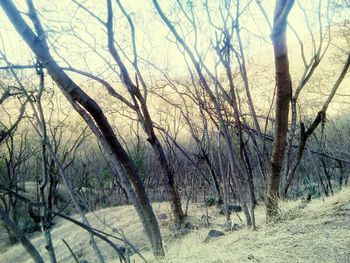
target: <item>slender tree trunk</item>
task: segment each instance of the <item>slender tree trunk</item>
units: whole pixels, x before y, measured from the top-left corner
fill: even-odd
[[[226,217],[226,218],[227,223],[230,219],[230,213],[228,212],[228,208],[229,202],[227,185],[228,181],[225,177],[225,173],[223,165],[222,157],[222,153],[221,140],[220,132],[219,130],[217,141],[218,160],[219,167],[221,176],[221,180],[223,185],[223,193],[224,201],[223,199],[224,210],[223,210]]]
[[[65,187],[72,201],[75,208],[79,214],[84,224],[88,227],[90,227],[90,224],[86,216],[84,211],[81,208],[78,201],[78,197],[75,195],[73,190],[72,190],[67,177],[61,164],[56,155],[52,149],[49,141],[47,137],[46,140],[47,147],[58,168],[59,172],[61,176]],[[93,235],[89,232],[90,239],[90,243],[100,263],[104,263],[105,261]],[[38,110],[42,111],[41,106]]]
[[[202,154],[208,167],[213,181],[215,193],[216,195],[216,201],[218,205],[221,205],[223,203],[223,199],[222,194],[220,189],[220,185],[217,177],[218,177],[214,168],[209,158],[208,153],[207,154],[203,148],[202,150]]]
[[[162,147],[157,137],[155,136],[148,139],[151,144],[153,149],[157,156],[157,158],[161,165],[165,182],[165,186],[167,190],[170,201],[171,207],[174,217],[174,222],[179,225],[183,223],[184,218],[184,214],[182,210],[181,201],[178,191],[175,185],[174,177],[174,173],[171,170],[167,161]]]
[[[287,196],[287,192],[290,185],[292,181],[295,176],[295,173],[301,161],[305,147],[306,147],[306,143],[308,139],[312,134],[318,126],[321,123],[325,120],[326,112],[340,85],[345,77],[350,66],[350,53],[349,53],[346,61],[343,67],[341,72],[338,77],[337,80],[333,86],[331,91],[323,105],[321,110],[317,114],[314,120],[308,129],[305,132],[305,127],[303,123],[300,124],[300,140],[298,148],[298,152],[296,160],[293,164],[293,167],[289,171],[286,178],[286,184],[283,191],[284,196]],[[296,114],[292,107],[292,115]],[[292,119],[294,122],[296,121]],[[291,101],[294,102],[294,100]],[[293,129],[293,124],[292,127]],[[292,139],[291,142],[292,144]]]
[[[286,139],[288,127],[289,108],[289,104],[292,92],[292,84],[289,69],[289,65],[286,40],[286,34],[287,18],[295,0],[277,0],[275,5],[274,22],[271,38],[273,43],[275,60],[276,80],[277,95],[276,100],[276,117],[274,140],[271,159],[271,173],[269,178],[266,202],[266,212],[267,220],[270,221],[278,214],[278,197],[280,181],[280,173],[284,156]]]
[[[327,179],[328,188],[330,189],[332,195],[334,195],[334,193],[331,181],[331,176],[327,170],[327,168],[325,162],[323,158],[321,158],[322,167],[324,172]]]
[[[52,164],[56,163],[59,172],[62,178],[63,182],[76,209],[82,219],[84,224],[90,227],[90,224],[85,215],[79,204],[76,196],[70,186],[67,178],[63,168],[61,164],[51,146],[46,130],[46,123],[44,113],[41,102],[41,95],[44,89],[44,73],[41,67],[39,73],[40,77],[40,92],[39,90],[40,97],[37,102],[38,114],[37,113],[33,103],[31,103],[33,111],[41,129],[43,140],[45,147],[49,152],[53,161]],[[93,235],[89,232],[90,239],[90,243],[100,263],[105,263],[101,252],[95,240]],[[53,194],[52,196],[53,186],[54,182],[52,173],[50,175],[50,187],[48,197],[48,209],[51,210],[52,208],[52,202]],[[48,218],[52,218],[49,210]]]
[[[298,167],[301,162],[303,154],[304,149],[306,145],[306,141],[307,139],[305,136],[305,130],[302,128],[301,129],[301,137],[298,148],[298,151],[295,162],[294,162],[292,167],[289,169],[289,173],[287,174],[285,186],[283,188],[283,197],[286,198],[287,198],[287,193],[290,186],[294,178]],[[305,127],[302,125],[301,125],[301,127]]]
[[[314,166],[315,173],[316,173],[319,180],[320,184],[322,188],[323,193],[328,197],[329,196],[329,192],[323,180],[321,175],[321,171],[319,170],[319,166],[317,165],[315,161],[312,157],[311,152],[308,148],[307,150],[308,156],[310,161],[311,161],[313,168]]]
[[[145,97],[140,92],[138,81],[137,81],[136,85],[132,82],[129,74],[115,46],[113,23],[113,13],[111,0],[107,0],[107,7],[108,13],[106,26],[108,35],[108,48],[112,56],[120,68],[121,74],[121,79],[127,87],[130,94],[133,99],[138,118],[144,130],[148,137],[147,141],[151,144],[153,150],[162,169],[162,173],[166,189],[168,193],[168,197],[170,198],[171,207],[174,217],[175,224],[182,224],[184,218],[184,214],[182,210],[181,201],[179,194],[175,185],[173,172],[172,172],[168,163],[161,144],[154,131],[154,125],[146,103]],[[134,27],[131,18],[126,13],[120,2],[118,0],[117,2],[122,11],[126,16],[134,34]],[[144,87],[146,90],[146,86],[137,67],[137,59],[135,59],[133,64]],[[132,41],[135,41],[135,36],[133,33],[132,37]],[[134,56],[136,51],[134,45]]]
[[[56,263],[57,261],[52,241],[51,233],[52,219],[51,215],[48,210],[48,204],[51,200],[46,200],[45,191],[49,189],[47,189],[48,178],[47,155],[45,140],[46,138],[46,127],[44,122],[38,124],[42,130],[41,138],[42,150],[41,154],[42,160],[42,177],[39,189],[40,195],[40,211],[41,227],[44,234],[45,240],[46,242],[45,247],[49,254],[51,263]],[[38,103],[41,103],[41,93],[38,97]],[[43,92],[41,90],[39,93]],[[44,116],[39,116],[42,117]]]

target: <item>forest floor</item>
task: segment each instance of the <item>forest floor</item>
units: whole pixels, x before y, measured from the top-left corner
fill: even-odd
[[[104,209],[88,216],[92,225],[98,229],[114,234],[105,224],[123,231],[126,237],[137,246],[148,262],[175,263],[235,263],[245,262],[278,263],[282,262],[319,263],[350,263],[350,188],[341,191],[332,197],[313,200],[303,208],[301,200],[282,202],[280,219],[274,225],[268,226],[265,222],[265,213],[263,205],[257,207],[256,212],[257,223],[258,227],[255,231],[243,227],[235,231],[224,231],[225,216],[218,214],[218,209],[214,207],[206,208],[198,204],[190,204],[188,210],[189,215],[187,219],[195,229],[188,230],[186,234],[176,237],[179,233],[171,228],[170,209],[168,203],[159,203],[153,204],[156,214],[164,213],[169,217],[159,221],[165,245],[166,255],[164,259],[156,262],[149,249],[148,243],[136,213],[132,206],[126,206]],[[52,232],[57,257],[59,262],[75,262],[61,239],[64,239],[71,247],[80,260],[84,259],[88,262],[96,262],[92,249],[89,245],[88,236],[81,228],[61,219],[57,219]],[[6,263],[25,262],[31,262],[30,258],[21,245],[15,245],[0,249],[0,262]],[[105,242],[99,240],[98,244],[103,252],[107,262],[119,262],[115,253]],[[41,233],[30,238],[48,263],[48,259]],[[205,242],[204,241],[210,229],[222,231],[224,235]],[[210,217],[208,229],[202,218],[207,212]],[[232,223],[242,224],[235,214],[232,218]],[[139,256],[133,256],[131,262],[143,262]]]

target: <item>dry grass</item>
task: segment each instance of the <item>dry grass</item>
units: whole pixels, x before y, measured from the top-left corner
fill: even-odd
[[[225,236],[203,243],[209,229],[203,227],[195,230],[181,238],[174,239],[169,226],[171,220],[160,221],[161,229],[166,245],[166,256],[160,263],[186,263],[196,262],[200,263],[247,262],[265,262],[269,263],[280,262],[305,262],[346,263],[350,262],[350,189],[345,189],[334,196],[326,199],[314,200],[303,209],[298,208],[300,201],[285,202],[281,204],[282,213],[279,221],[273,226],[266,226],[263,206],[257,208],[256,212],[258,227],[256,231],[243,228],[241,231],[225,232]],[[98,216],[112,226],[123,230],[127,237],[135,243],[150,262],[157,262],[149,250],[148,244],[135,212],[131,206],[126,206],[99,210]],[[57,255],[59,262],[73,262],[71,257],[61,240],[64,238],[78,255],[89,262],[94,262],[93,252],[89,246],[88,237],[82,230],[68,222],[58,220],[52,232]],[[9,248],[0,255],[0,262],[31,262],[28,256],[20,245],[16,245]],[[201,216],[206,213],[205,208],[193,203],[189,209],[189,219],[194,225],[199,224]],[[219,216],[214,208],[207,211],[212,218],[212,228],[222,230],[220,225],[225,221],[224,216]],[[119,262],[113,252],[106,244],[98,242],[108,262]],[[39,234],[31,239],[43,255],[47,258],[42,237]],[[156,213],[164,212],[169,215],[169,206],[165,203],[158,203],[153,205]],[[105,231],[110,231],[98,221],[94,215],[89,214],[90,221],[95,227]],[[234,222],[239,223],[238,217],[233,217]],[[135,262],[141,262],[139,258],[135,257]]]

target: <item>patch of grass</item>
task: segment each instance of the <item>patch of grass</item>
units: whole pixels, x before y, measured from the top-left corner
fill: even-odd
[[[168,219],[159,221],[165,245],[166,257],[158,262],[154,259],[141,225],[132,206],[127,206],[103,209],[97,212],[98,216],[108,224],[124,231],[126,237],[136,244],[148,261],[154,263],[230,263],[253,262],[276,263],[284,262],[317,263],[350,263],[350,189],[345,189],[334,196],[324,199],[313,200],[303,209],[299,208],[300,200],[294,201],[282,202],[280,206],[281,212],[279,219],[275,224],[267,226],[265,222],[265,206],[257,206],[256,213],[258,228],[254,231],[244,227],[239,231],[225,232],[224,236],[212,239],[205,243],[203,242],[210,229],[220,230],[220,226],[225,223],[225,216],[219,215],[216,207],[205,208],[198,204],[191,204],[188,211],[189,216],[187,220],[197,226],[207,209],[210,217],[210,228],[204,226],[195,227],[187,234],[174,239],[170,229],[171,219],[169,203],[159,203],[153,204],[156,214],[163,213],[168,214]],[[64,238],[81,259],[85,259],[89,262],[94,262],[94,255],[88,241],[88,236],[84,231],[68,222],[59,219],[52,232],[57,255],[59,262],[73,262],[61,239]],[[31,262],[24,250],[19,244],[8,248],[0,256],[0,262]],[[119,262],[112,250],[103,242],[98,241],[107,262]],[[48,260],[42,236],[39,234],[32,238],[33,242],[44,256]],[[104,231],[112,233],[112,230],[100,223],[93,214],[87,215],[93,226]],[[239,218],[233,214],[232,223],[241,224]],[[135,262],[142,262],[138,257],[134,255]]]

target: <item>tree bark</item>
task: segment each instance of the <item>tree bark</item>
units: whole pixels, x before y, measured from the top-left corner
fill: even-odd
[[[294,3],[294,0],[277,0],[275,6],[274,23],[271,37],[274,49],[277,94],[276,99],[276,118],[274,140],[270,165],[271,165],[271,173],[269,178],[266,202],[266,212],[267,220],[270,221],[278,214],[278,197],[280,181],[280,173],[284,156],[286,139],[288,128],[289,104],[292,92],[292,84],[289,69],[289,64],[286,40],[286,35],[287,17]]]

